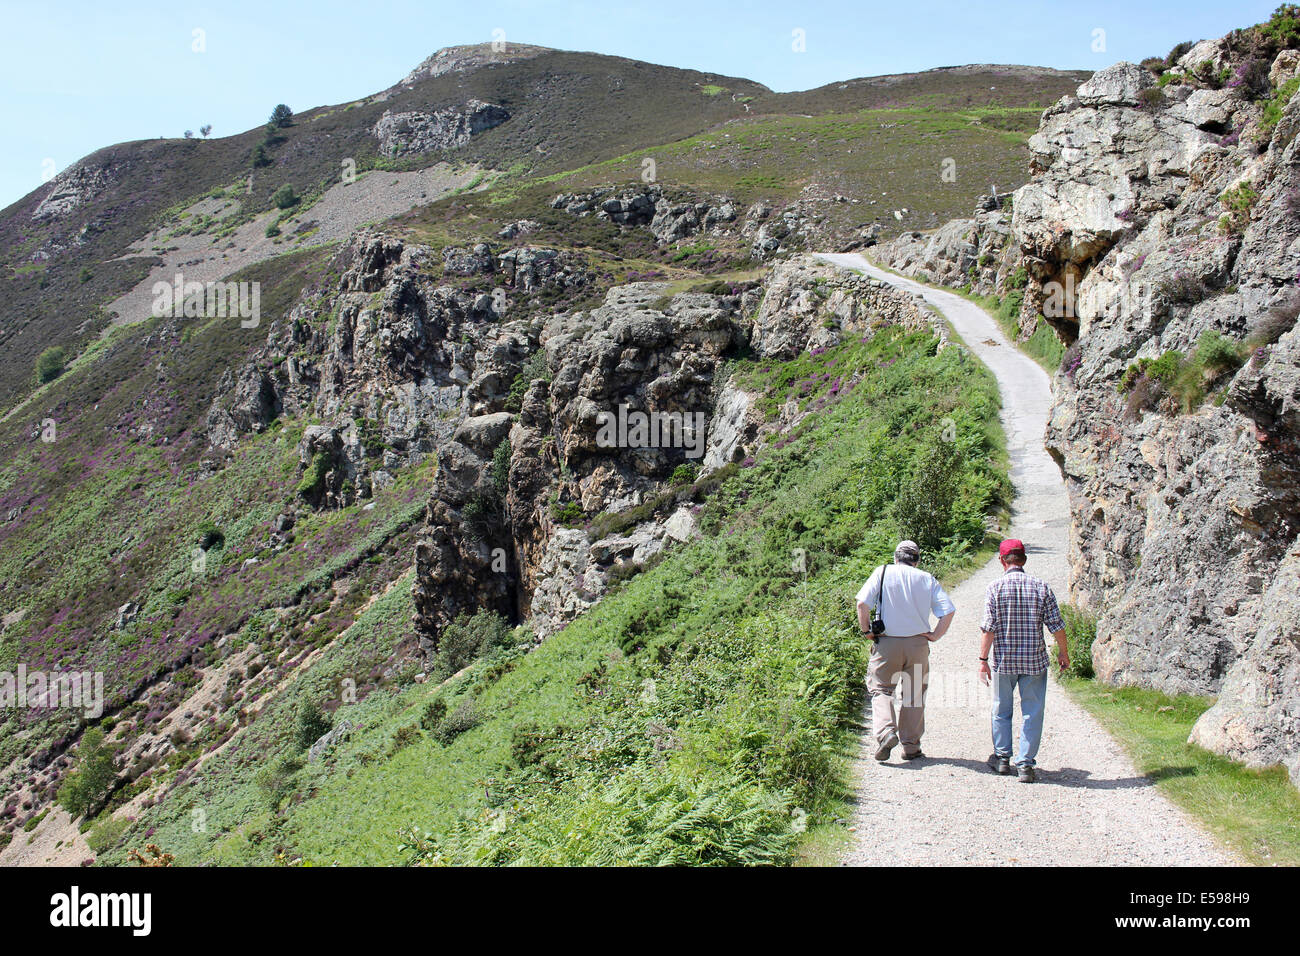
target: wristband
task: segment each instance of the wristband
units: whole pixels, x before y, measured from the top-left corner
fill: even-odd
[[[980,662],[987,663],[989,659],[986,657],[982,657],[978,659]]]

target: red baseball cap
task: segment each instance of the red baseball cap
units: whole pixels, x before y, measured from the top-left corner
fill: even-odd
[[[1016,539],[1004,539],[999,546],[999,556],[1004,557],[1013,552],[1025,552],[1025,547],[1023,541]]]

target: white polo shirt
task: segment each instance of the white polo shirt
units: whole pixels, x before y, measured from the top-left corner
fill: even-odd
[[[884,608],[876,613],[885,623],[887,636],[912,636],[932,631],[930,613],[939,618],[955,611],[955,607],[938,581],[929,573],[908,565],[895,563],[884,567],[885,577],[881,602]],[[857,603],[876,608],[882,568],[876,568],[856,596]]]

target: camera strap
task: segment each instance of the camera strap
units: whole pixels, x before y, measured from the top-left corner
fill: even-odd
[[[881,623],[884,624],[883,611],[883,585],[886,572],[888,565],[883,563],[880,569],[880,580],[878,585],[877,616]]]

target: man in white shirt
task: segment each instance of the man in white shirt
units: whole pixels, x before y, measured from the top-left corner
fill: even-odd
[[[886,630],[875,642],[869,664],[868,689],[872,699],[873,732],[878,746],[874,757],[885,762],[901,739],[905,761],[923,757],[920,743],[924,730],[924,701],[929,675],[929,644],[940,639],[948,629],[956,609],[939,583],[931,574],[916,568],[920,553],[916,543],[906,539],[895,548],[894,564],[877,567],[856,596],[858,621],[864,633],[871,633],[871,608],[875,608]],[[896,716],[894,697],[899,680],[904,684],[901,705]],[[931,612],[938,624],[930,625]]]

